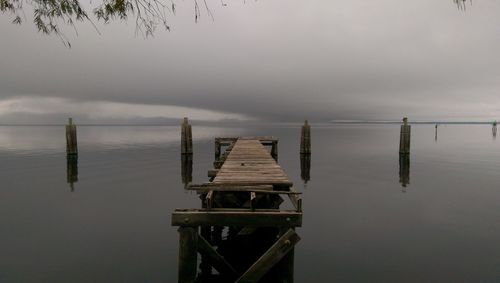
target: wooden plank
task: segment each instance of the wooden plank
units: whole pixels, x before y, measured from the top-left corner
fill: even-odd
[[[195,282],[196,277],[197,273],[197,249],[198,227],[180,227],[178,230],[180,238],[179,243],[179,261],[178,278],[179,282],[186,283],[191,283]]]
[[[205,198],[206,199],[206,203],[207,209],[211,209],[213,205],[213,197],[214,191],[212,190],[210,190],[207,194]]]
[[[238,275],[237,271],[213,248],[202,236],[198,236],[198,252],[203,256],[207,257],[210,261],[211,265],[220,273],[231,278],[237,279]]]
[[[238,283],[256,283],[276,264],[290,251],[293,249],[296,244],[300,241],[300,237],[297,235],[293,229],[289,229],[285,234],[281,236],[275,244],[270,248],[235,282]]]
[[[176,210],[172,215],[172,226],[250,226],[273,227],[300,227],[302,223],[302,214],[294,211],[283,211],[265,212],[257,210],[253,211],[240,211],[236,210],[220,211],[214,211],[191,210]]]
[[[298,194],[288,194],[288,196],[290,199],[290,200],[294,206],[297,212],[302,212],[302,200],[300,195]],[[289,188],[290,192],[294,192],[296,191],[292,188],[294,187],[291,187]]]

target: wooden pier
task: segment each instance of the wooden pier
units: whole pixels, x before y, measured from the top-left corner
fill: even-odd
[[[200,209],[176,209],[172,216],[172,226],[179,226],[179,282],[293,282],[294,245],[301,239],[294,230],[302,225],[302,201],[299,193],[293,190],[293,184],[277,162],[277,139],[270,137],[222,137],[215,139],[215,169],[209,171],[210,182],[199,184],[189,184],[185,189],[196,191],[200,196],[202,203]],[[293,209],[280,209],[280,205],[284,202],[282,196],[289,199]],[[198,252],[201,256],[201,262],[198,269]],[[264,146],[271,146],[271,151],[267,150]],[[214,268],[219,274],[212,274]]]

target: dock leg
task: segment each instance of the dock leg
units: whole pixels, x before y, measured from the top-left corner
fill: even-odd
[[[67,155],[77,155],[78,153],[77,140],[77,135],[76,126],[77,125],[73,124],[72,118],[69,118],[68,126],[67,124],[66,127],[66,137],[67,151]]]
[[[410,152],[411,129],[411,127],[412,126],[408,125],[408,120],[405,116],[405,118],[403,118],[403,125],[401,125],[400,140],[400,151],[399,149],[400,154],[409,154]]]
[[[301,133],[300,152],[302,154],[310,154],[311,152],[311,136],[310,125],[308,124],[308,120],[305,120],[304,124],[302,127]]]
[[[180,227],[178,231],[180,236],[179,245],[179,258],[178,283],[194,283],[196,278],[197,272],[197,249],[198,231],[198,227]]]

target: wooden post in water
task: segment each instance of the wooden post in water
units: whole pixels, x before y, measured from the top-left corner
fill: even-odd
[[[179,243],[179,264],[178,283],[194,283],[196,278],[197,272],[197,254],[198,244],[198,227],[183,226],[178,229],[180,238]]]
[[[68,125],[66,125],[66,135],[67,151],[67,155],[78,155],[77,138],[76,125],[73,124],[72,118],[69,118]]]
[[[308,120],[305,120],[305,122],[303,126],[302,127],[301,133],[300,152],[302,154],[310,154],[311,152],[311,136],[310,125],[308,124]]]
[[[492,130],[493,137],[496,137],[497,133],[497,122],[496,119],[493,123]]]
[[[271,151],[271,155],[277,162],[278,160],[278,141],[276,140],[275,139],[272,143]]]
[[[400,146],[399,153],[402,154],[409,154],[410,152],[411,129],[411,127],[412,126],[408,125],[408,120],[405,116],[403,119],[403,125],[401,125],[400,140]]]
[[[184,154],[192,154],[193,152],[192,137],[192,129],[187,117],[185,117],[181,126],[181,153]]]

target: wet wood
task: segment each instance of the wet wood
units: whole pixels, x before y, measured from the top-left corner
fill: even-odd
[[[403,118],[403,125],[401,125],[400,136],[400,148],[399,150],[400,154],[409,154],[410,152],[411,129],[411,127],[412,126],[408,125],[408,120],[405,116],[405,118]]]
[[[188,118],[184,118],[183,122],[181,125],[181,153],[184,154],[191,154],[193,153],[192,134],[192,130],[191,126],[188,121]]]
[[[272,246],[235,282],[240,283],[253,283],[257,282],[275,265],[294,248],[295,244],[299,242],[300,238],[293,229],[289,229],[286,233],[282,235],[276,243]]]
[[[184,210],[176,210],[172,215],[172,226],[198,226],[202,225],[211,226],[249,226],[272,227],[299,227],[302,223],[302,214],[295,211],[275,211],[271,212],[255,210],[256,211],[246,211],[230,210],[222,211]]]
[[[228,277],[236,279],[238,275],[237,271],[213,248],[202,236],[198,236],[198,250],[201,255],[207,257],[212,265],[219,273],[223,274]]]
[[[264,147],[258,140],[245,138],[237,140],[226,160],[220,169],[213,181],[214,184],[251,185],[269,185],[283,185],[290,186],[293,184],[288,177]]]
[[[310,124],[309,126],[308,120],[305,120],[304,124],[301,129],[300,151],[301,154],[310,154],[311,152],[311,133]]]
[[[178,229],[179,234],[180,238],[179,245],[179,258],[178,283],[191,283],[195,282],[196,277],[197,273],[197,260],[198,228],[194,227],[183,226]]]
[[[66,125],[66,135],[67,155],[77,155],[78,153],[77,138],[77,133],[76,126],[77,125],[73,124],[72,118],[69,118],[68,125]]]

